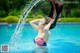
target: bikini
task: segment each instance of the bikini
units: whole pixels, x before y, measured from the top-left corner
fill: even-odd
[[[36,38],[35,40],[34,38],[34,43],[35,43],[39,46],[46,46],[48,44],[41,38]]]

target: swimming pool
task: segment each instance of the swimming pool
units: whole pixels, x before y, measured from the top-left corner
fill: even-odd
[[[71,23],[60,23],[62,24],[57,24],[57,26],[53,29],[49,31],[51,31],[51,35],[48,42],[47,47],[46,49],[41,49],[43,50],[39,49],[41,50],[37,49],[36,50],[34,44],[33,40],[37,34],[37,31],[33,29],[30,25],[31,24],[25,24],[24,28],[19,38],[18,43],[18,47],[16,51],[18,53],[80,53],[80,25],[78,22],[77,24],[73,23],[69,24]],[[8,44],[12,35],[14,32],[16,25],[17,24],[0,24],[0,48],[1,46],[1,44]],[[13,50],[8,51],[11,52],[13,51],[14,52]],[[1,48],[0,49],[1,52]]]

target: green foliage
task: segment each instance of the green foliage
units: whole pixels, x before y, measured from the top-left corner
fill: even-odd
[[[9,12],[8,15],[11,16],[16,16],[20,15],[20,12],[18,10],[14,9],[14,10]]]
[[[6,16],[6,12],[4,10],[0,10],[0,17],[2,17]]]
[[[72,9],[71,12],[71,16],[74,17],[80,17],[80,10]]]
[[[64,11],[62,11],[61,16],[61,17],[65,17],[65,15]]]
[[[50,4],[48,0],[46,0],[39,2],[32,10],[32,12],[37,14],[38,15],[48,15],[50,11]]]
[[[67,22],[80,22],[80,18],[72,17],[68,17],[64,18],[61,18],[57,21],[60,23],[61,22],[65,23],[65,22],[69,23]],[[40,18],[28,18],[26,22],[26,23],[30,23],[28,22],[34,20],[38,19],[42,19]]]
[[[42,18],[43,16],[43,12],[41,10],[37,10],[39,11],[32,13],[34,12],[30,12],[28,16],[28,18],[33,18],[37,17],[38,18]]]
[[[25,4],[29,4],[31,0],[0,0],[0,17],[5,17],[9,15],[10,16],[16,16],[20,15],[21,10],[24,10],[22,9],[26,6],[24,5],[28,6]],[[45,16],[49,14],[50,10],[50,4],[48,0],[45,0],[40,2],[35,6],[34,7],[28,17],[29,18],[30,17],[34,17],[32,18],[36,17],[40,17]],[[76,13],[70,10],[73,9],[80,9],[80,6],[78,5],[80,5],[80,0],[64,0],[63,2],[67,1],[70,2],[75,2],[73,1],[78,2],[79,2],[79,3],[64,3],[64,11],[68,10],[67,11],[67,12],[62,13],[62,17],[66,16],[70,16],[71,18],[71,16],[80,17],[80,16],[74,16],[78,13],[79,15],[79,12],[76,12]],[[68,14],[70,15],[67,15]],[[41,16],[41,15],[42,15],[43,16]]]
[[[34,13],[30,12],[28,16],[28,18],[33,18],[34,17]]]
[[[17,23],[19,18],[15,16],[7,16],[9,17],[1,18],[0,19],[1,24],[2,23],[6,22],[7,23]]]
[[[42,10],[38,10],[37,13],[37,15],[43,15],[43,14]]]
[[[44,18],[43,17],[42,15],[38,15],[34,17],[40,18]]]
[[[70,17],[66,17],[68,18],[61,18],[61,22],[80,22],[80,18],[72,17],[74,18]]]
[[[9,15],[13,15],[14,12],[14,15],[17,15],[17,10],[19,11],[19,10],[21,10],[22,6],[25,6],[26,3],[28,3],[27,0],[0,0],[0,17],[6,16],[5,17]],[[14,9],[17,9],[17,10],[14,10]],[[4,13],[4,12],[6,12]],[[29,0],[28,1],[29,1]],[[3,10],[3,11],[2,11]],[[2,14],[1,14],[2,13]],[[18,14],[19,15],[19,14]]]
[[[8,16],[7,18],[7,22],[10,23],[17,23],[18,22],[18,18],[15,16]]]
[[[0,18],[0,23],[2,23],[7,22],[7,18]]]
[[[5,23],[3,22],[10,23],[17,23],[19,19],[18,17],[14,16],[7,16],[9,17],[1,18],[0,19],[0,23]],[[80,22],[80,18],[72,17],[65,17],[67,18],[62,18],[58,20],[59,24],[61,22],[65,23],[66,22]],[[26,23],[28,23],[33,20],[40,19],[42,18],[38,18],[34,17],[36,18],[28,18],[26,19]]]

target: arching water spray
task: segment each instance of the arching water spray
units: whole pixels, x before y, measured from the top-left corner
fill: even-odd
[[[26,7],[23,9],[21,16],[20,14],[20,18],[17,25],[13,35],[12,35],[11,39],[9,43],[10,46],[15,46],[16,48],[17,44],[16,46],[18,38],[20,37],[20,33],[21,33],[24,25],[26,21],[27,17],[31,10],[37,3],[41,1],[42,0],[32,0],[28,6],[24,6]]]

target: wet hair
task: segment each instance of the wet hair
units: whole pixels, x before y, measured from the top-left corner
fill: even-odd
[[[51,9],[50,14],[49,13],[48,17],[53,18],[54,16],[53,17],[54,7],[53,6],[55,6],[56,12],[57,14],[54,21],[51,25],[49,29],[53,29],[56,25],[56,23],[60,14],[61,13],[63,8],[63,3],[61,6],[60,4],[60,8],[58,3],[54,3],[54,5],[53,4],[50,0]]]
[[[49,14],[48,17],[53,18],[54,6],[52,2],[50,1],[49,1],[51,6],[50,10],[51,9]]]

